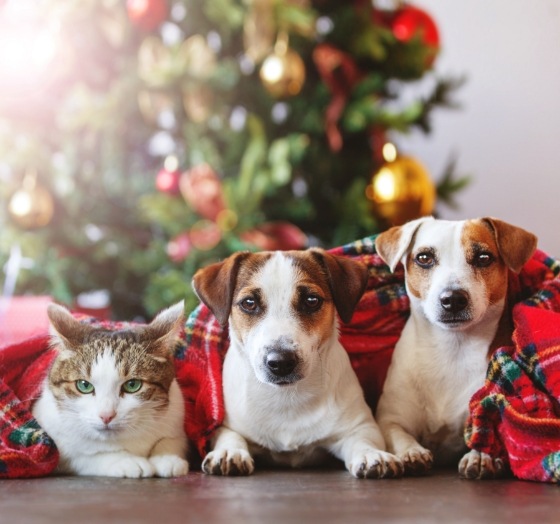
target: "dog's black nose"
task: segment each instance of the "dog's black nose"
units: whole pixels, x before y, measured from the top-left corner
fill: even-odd
[[[452,313],[458,313],[464,310],[468,305],[469,297],[467,292],[459,289],[449,289],[442,292],[440,296],[440,302],[443,309]]]
[[[292,373],[298,364],[298,360],[296,354],[292,351],[271,351],[266,358],[266,365],[271,373],[278,377],[284,377]]]

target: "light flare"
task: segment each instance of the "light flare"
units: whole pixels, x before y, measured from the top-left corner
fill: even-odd
[[[0,69],[2,77],[0,84],[0,94],[21,95],[22,89],[43,87],[54,75],[54,63],[58,52],[61,48],[60,41],[60,32],[58,26],[45,20],[36,13],[26,9],[8,9],[9,3],[0,13]]]

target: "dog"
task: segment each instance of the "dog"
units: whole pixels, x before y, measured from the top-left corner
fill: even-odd
[[[448,465],[459,461],[459,474],[467,478],[493,478],[502,475],[504,466],[500,460],[474,450],[467,452],[463,437],[470,397],[483,385],[492,349],[511,342],[512,324],[506,303],[509,270],[518,273],[536,249],[537,238],[533,234],[495,218],[485,218],[461,221],[447,221],[426,217],[386,230],[375,239],[376,251],[393,272],[399,261],[404,264],[406,289],[410,300],[410,316],[396,345],[375,415],[390,450],[404,462],[405,474],[426,474],[434,464]]]
[[[211,440],[211,449],[201,466],[205,473],[217,475],[249,475],[254,471],[255,460],[290,467],[299,467],[321,464],[333,456],[341,460],[353,476],[359,478],[385,478],[402,476],[403,462],[386,452],[383,437],[363,394],[347,353],[338,340],[337,312],[343,322],[349,322],[368,281],[368,270],[364,264],[314,248],[304,251],[239,252],[220,262],[199,270],[193,277],[193,289],[224,327],[229,324],[230,345],[223,364],[224,421]]]

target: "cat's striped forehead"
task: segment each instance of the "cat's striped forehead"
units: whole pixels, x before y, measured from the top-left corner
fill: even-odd
[[[165,389],[169,387],[174,377],[174,368],[172,360],[154,356],[151,352],[151,342],[144,340],[138,333],[131,331],[116,332],[112,331],[93,331],[78,345],[60,352],[51,369],[49,376],[49,380],[52,385],[60,385],[64,383],[72,383],[80,379],[87,380],[91,378],[92,369],[104,357],[111,357],[116,370],[123,380],[137,378],[162,385]]]
[[[81,345],[78,352],[93,363],[101,354],[108,353],[114,356],[115,362],[118,364],[131,359],[135,360],[145,356],[148,349],[148,343],[141,338],[138,333],[130,331],[92,331],[85,339]]]

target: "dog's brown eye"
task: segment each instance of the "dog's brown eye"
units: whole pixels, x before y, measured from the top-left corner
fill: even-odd
[[[494,260],[494,257],[491,253],[487,252],[483,252],[479,253],[475,256],[473,261],[473,265],[480,268],[484,268],[490,266]]]
[[[315,310],[319,309],[322,304],[322,299],[319,297],[312,295],[305,297],[304,302],[307,309],[311,310]]]
[[[418,254],[415,258],[416,263],[421,267],[424,268],[429,268],[433,266],[435,262],[435,259],[433,254],[428,252],[423,252]]]
[[[251,313],[257,312],[258,310],[258,303],[255,299],[251,298],[245,298],[247,299],[243,299],[240,303],[241,308],[246,312]]]

